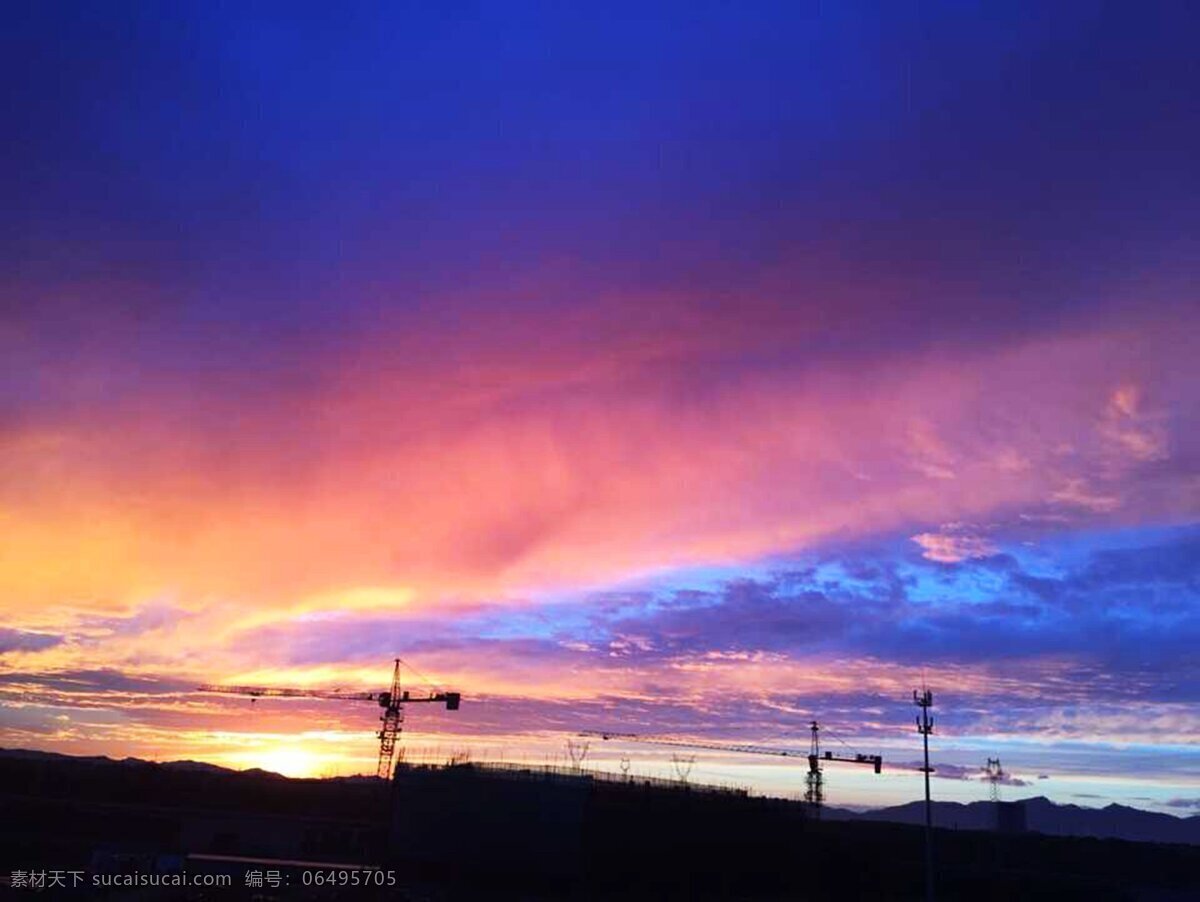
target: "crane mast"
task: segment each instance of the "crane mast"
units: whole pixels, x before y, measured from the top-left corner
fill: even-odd
[[[377,776],[386,779],[391,779],[395,746],[400,732],[404,713],[400,683],[400,662],[398,658],[394,664],[392,681],[388,696],[388,705],[382,705],[384,710],[380,717],[381,728],[377,735],[380,740],[380,746],[377,770]]]
[[[882,769],[882,756],[857,753],[850,755],[839,755],[827,750],[822,750],[820,744],[820,724],[815,720],[810,722],[810,747],[807,754],[801,751],[775,748],[749,744],[728,744],[686,739],[660,735],[609,731],[582,731],[579,735],[607,740],[618,740],[682,748],[808,759],[805,799],[815,816],[819,816],[824,797],[822,762],[839,762],[872,766],[875,774],[880,774]]]
[[[306,698],[354,702],[375,701],[383,710],[380,716],[380,728],[376,735],[380,742],[376,776],[391,780],[395,749],[404,719],[404,706],[409,703],[444,703],[447,710],[459,710],[462,693],[450,691],[431,690],[419,692],[401,689],[401,659],[395,658],[390,688],[385,691],[351,691],[239,685],[205,684],[197,687],[199,691],[251,697],[252,700],[262,697],[291,698]]]
[[[820,765],[820,757],[819,724],[814,719],[810,724],[811,735],[808,759],[809,767],[805,780],[805,800],[815,816],[819,816],[824,800],[823,774]]]

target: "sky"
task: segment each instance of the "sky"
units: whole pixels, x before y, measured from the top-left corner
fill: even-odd
[[[0,40],[5,139],[0,148],[0,745],[81,754],[198,760],[309,776],[374,771],[376,712],[370,705],[226,698],[193,692],[203,682],[382,689],[399,654],[427,680],[464,693],[460,712],[411,705],[402,745],[414,761],[467,751],[478,759],[559,763],[574,731],[606,729],[805,749],[814,717],[835,747],[884,754],[885,772],[830,766],[828,801],[863,806],[905,801],[921,793],[912,689],[934,691],[936,798],[984,799],[983,763],[999,756],[1011,775],[1005,793],[1082,804],[1125,803],[1183,815],[1200,811],[1200,237],[1200,109],[1194,4],[802,3],[8,4]],[[798,796],[804,776],[793,761],[701,753],[691,778]],[[595,741],[588,765],[668,776],[670,750]]]

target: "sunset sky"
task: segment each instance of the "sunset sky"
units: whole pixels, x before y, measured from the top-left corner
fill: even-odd
[[[925,681],[935,694],[936,798],[985,799],[977,770],[998,755],[1015,778],[1006,792],[1092,805],[1117,801],[1184,815],[1200,811],[1200,78],[1195,4],[797,3],[76,4],[21,2],[6,7],[0,54],[5,129],[0,244],[0,746],[264,767],[296,774],[374,772],[374,707],[196,695],[199,682],[383,688],[395,654],[465,697],[458,713],[411,706],[404,743],[415,757],[469,748],[477,758],[555,761],[572,731],[610,729],[804,748],[813,716],[854,749],[884,755],[886,775],[829,768],[831,804],[886,804],[920,794],[912,689]],[[803,767],[772,759],[701,754],[692,778],[799,794]],[[592,763],[666,776],[672,764],[660,749],[593,744]]]

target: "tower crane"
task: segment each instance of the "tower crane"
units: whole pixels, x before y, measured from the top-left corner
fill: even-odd
[[[404,719],[404,706],[409,703],[444,703],[447,710],[459,710],[462,693],[454,691],[427,690],[413,691],[401,688],[401,658],[395,658],[390,690],[384,691],[353,691],[235,685],[205,684],[197,687],[199,691],[252,697],[252,701],[260,697],[307,698],[354,702],[375,701],[383,711],[380,717],[380,728],[377,734],[380,744],[377,771],[377,777],[390,780],[395,749]]]
[[[605,731],[582,731],[581,736],[597,737],[606,740],[618,740],[683,748],[798,758],[808,757],[805,800],[811,806],[814,816],[819,816],[824,800],[823,762],[839,762],[872,766],[876,775],[881,773],[883,758],[879,755],[869,755],[858,753],[851,755],[839,755],[820,748],[820,732],[822,728],[814,719],[810,724],[810,747],[807,754],[797,750],[780,749],[750,744],[728,744],[686,739],[660,735]]]

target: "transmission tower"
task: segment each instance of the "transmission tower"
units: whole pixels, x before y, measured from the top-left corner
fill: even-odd
[[[1000,800],[1000,786],[1006,775],[1002,768],[1000,759],[996,758],[988,758],[985,770],[985,775],[984,779],[989,783],[989,795],[991,803],[998,803]]]
[[[631,767],[631,759],[627,756],[622,756],[620,760],[620,769],[625,780],[628,781]]]
[[[685,755],[674,753],[672,755],[672,762],[679,780],[686,784],[696,761],[696,755]]]
[[[571,768],[577,772],[581,771],[590,747],[590,743],[586,742],[578,742],[572,739],[568,738],[565,743],[568,756],[571,762]]]

